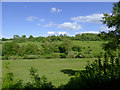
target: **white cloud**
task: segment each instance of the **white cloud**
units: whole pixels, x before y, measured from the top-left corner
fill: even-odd
[[[1,35],[0,34],[0,39],[5,38],[5,39],[9,39],[13,37],[8,37]]]
[[[58,25],[53,23],[54,22],[50,22],[47,24],[42,26],[47,27],[52,27]]]
[[[57,11],[56,8],[51,8],[51,12],[53,13]]]
[[[109,28],[105,26],[101,26],[100,29],[100,31],[106,31],[104,32],[112,31],[113,30],[114,32],[115,28],[116,27]]]
[[[60,35],[63,34],[61,35],[67,34],[69,33],[64,32],[60,32],[59,30],[58,34]]]
[[[58,14],[59,13],[63,11],[60,9],[57,10]]]
[[[29,17],[27,17],[26,20],[29,21],[33,21],[37,19],[37,17],[31,16]]]
[[[63,10],[55,8],[51,8],[50,12],[51,11],[53,13],[57,12],[55,13],[59,13]]]
[[[72,30],[80,30],[82,27],[76,22],[70,23],[72,22],[65,22],[63,23],[59,25],[58,24],[58,28],[62,28]]]
[[[50,31],[52,32],[48,31],[47,34],[50,35],[54,35],[55,33],[56,32]]]
[[[85,22],[94,23],[101,23],[100,19],[101,20],[102,20],[103,14],[91,14],[93,15],[84,16],[80,16],[71,18],[71,20],[76,22],[80,22],[87,23]]]
[[[77,32],[74,34],[79,34],[88,33],[99,34],[99,31],[85,31],[83,32]]]

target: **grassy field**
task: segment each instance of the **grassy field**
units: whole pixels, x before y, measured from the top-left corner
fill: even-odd
[[[0,90],[1,90],[2,84],[2,61],[0,57]]]
[[[56,86],[60,86],[58,85],[67,83],[70,77],[68,74],[64,74],[64,73],[60,71],[66,69],[76,70],[80,70],[84,69],[85,65],[86,65],[87,61],[91,61],[90,62],[95,60],[95,58],[79,58],[73,59],[68,58],[64,59],[41,59],[27,60],[23,59],[25,60],[3,60],[2,63],[2,73],[4,78],[5,74],[6,72],[7,74],[7,69],[5,68],[5,64],[7,63],[11,63],[7,66],[9,66],[11,72],[12,71],[16,77],[17,78],[22,79],[25,81],[23,82],[28,82],[30,79],[29,70],[31,67],[32,66],[37,69],[40,76],[46,75],[45,76],[47,77],[48,81],[50,81]],[[101,47],[100,44],[101,46],[103,42],[101,41],[73,41],[73,45],[83,46],[82,47],[82,52],[80,53],[84,53],[90,50],[90,49],[93,50],[89,53],[92,55],[99,54],[97,53],[104,52]],[[43,48],[41,47],[42,43],[40,42],[25,42],[23,43],[18,43],[21,47],[21,45],[25,45],[30,43],[30,44],[32,43],[37,45],[39,49]],[[59,42],[57,43],[61,43],[63,42]]]
[[[67,83],[70,77],[68,74],[63,74],[65,73],[61,72],[61,70],[68,69],[76,70],[80,70],[84,69],[85,66],[88,60],[89,61],[91,62],[95,60],[95,58],[85,58],[81,59],[44,59],[28,60],[9,60],[11,61],[6,60],[2,61],[2,65],[3,77],[5,76],[5,73],[7,73],[7,69],[5,68],[5,64],[7,63],[11,63],[7,66],[11,69],[9,70],[12,71],[16,77],[17,78],[22,79],[26,82],[30,80],[29,70],[31,66],[32,66],[37,69],[40,76],[46,75],[45,76],[47,77],[48,81],[50,81],[56,86],[60,86],[58,85]]]

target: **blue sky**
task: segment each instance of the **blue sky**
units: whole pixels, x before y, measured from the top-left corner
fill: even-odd
[[[13,37],[13,35],[25,35],[28,37],[29,35],[38,36],[58,35],[62,34],[66,34],[70,36],[72,36],[79,33],[97,33],[102,30],[108,30],[108,28],[100,22],[101,18],[103,17],[103,13],[111,13],[113,5],[113,3],[111,2],[3,2],[2,5],[2,36],[8,38]]]

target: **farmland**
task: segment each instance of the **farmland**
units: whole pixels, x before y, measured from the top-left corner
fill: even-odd
[[[22,79],[26,82],[30,80],[29,70],[31,66],[32,66],[38,70],[38,73],[40,76],[45,75],[49,81],[50,81],[56,86],[60,86],[58,85],[67,83],[70,77],[68,74],[64,74],[64,73],[60,71],[65,69],[78,70],[83,70],[88,60],[89,61],[91,62],[95,60],[95,58],[86,58],[84,59],[43,59],[27,60],[9,60],[11,61],[6,60],[2,61],[3,69],[2,67],[3,73],[3,78],[6,72],[7,74],[7,69],[5,67],[6,63],[11,63],[9,64],[8,65],[9,69],[10,67],[10,71],[12,71],[16,77],[17,78]]]
[[[31,66],[32,66],[38,70],[38,74],[41,76],[45,75],[47,77],[48,81],[50,81],[56,86],[60,86],[58,85],[67,83],[70,77],[68,74],[64,74],[64,73],[60,71],[65,69],[76,70],[82,70],[86,68],[84,68],[87,63],[87,61],[92,62],[97,58],[62,58],[64,59],[58,58],[53,58],[51,59],[25,59],[9,60],[3,60],[2,63],[2,67],[3,67],[2,69],[3,79],[6,73],[7,73],[7,69],[5,67],[7,63],[9,65],[7,66],[11,69],[9,70],[12,71],[16,77],[16,78],[23,79],[24,82],[28,82],[30,79],[29,70]],[[92,54],[99,54],[99,52],[104,52],[104,51],[101,46],[103,42],[101,41],[72,41],[72,44],[75,45],[83,47],[82,52],[80,53],[84,53],[90,49],[92,50],[91,53]],[[38,42],[30,42],[30,41],[28,42],[18,43],[20,46],[29,44],[33,44],[37,45],[39,49],[42,49],[41,45],[44,43]],[[58,41],[57,43],[63,43],[59,41]],[[10,42],[12,41],[8,41],[6,42]],[[4,43],[7,41],[2,42]]]

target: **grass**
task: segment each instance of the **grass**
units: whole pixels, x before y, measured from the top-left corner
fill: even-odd
[[[2,61],[0,57],[0,90],[1,90],[2,86]]]
[[[10,69],[14,74],[16,77],[17,78],[22,79],[25,81],[23,82],[28,82],[30,79],[29,70],[31,67],[32,66],[37,69],[40,76],[45,75],[47,77],[48,81],[50,81],[56,86],[60,86],[58,85],[67,83],[70,77],[69,75],[68,77],[68,75],[61,72],[60,71],[64,69],[80,70],[84,69],[85,65],[86,65],[87,61],[93,61],[96,59],[94,58],[85,58],[79,59],[75,58],[77,59],[45,59],[23,60],[8,60],[10,61],[6,60],[2,61],[2,72],[4,78],[5,74],[6,72],[7,74],[7,71],[5,67],[5,63],[11,62],[10,63],[9,65],[8,65]],[[93,50],[89,52],[91,53],[89,54],[93,55],[97,54],[101,52],[105,52],[101,49],[103,48],[99,45],[102,45],[103,42],[101,41],[73,41],[73,45],[77,45],[82,46],[82,54],[90,50],[91,49]],[[36,44],[40,50],[42,47],[41,48],[42,43],[40,42],[32,42],[28,41],[28,42],[21,43],[17,43],[21,46],[21,45],[32,44]],[[63,42],[59,42],[57,43],[61,43]],[[84,46],[85,49],[83,49]]]
[[[95,60],[95,58],[84,58],[82,59],[44,59],[28,60],[12,60],[8,61],[6,60],[2,61],[2,65],[3,77],[5,76],[5,73],[7,73],[7,69],[5,67],[5,63],[9,63],[7,62],[11,63],[7,66],[11,69],[9,70],[12,71],[16,77],[17,78],[24,80],[24,82],[26,82],[30,80],[29,71],[30,67],[32,66],[37,69],[40,76],[46,75],[45,76],[47,77],[48,81],[50,81],[56,86],[60,86],[58,85],[67,83],[70,77],[69,75],[68,77],[68,75],[61,72],[60,71],[64,69],[80,70],[84,69],[85,66],[88,60],[89,61],[91,62]]]

